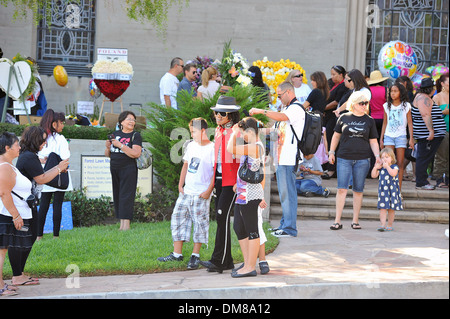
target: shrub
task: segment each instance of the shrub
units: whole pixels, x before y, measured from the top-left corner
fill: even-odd
[[[108,135],[116,130],[104,127],[82,126],[72,126],[68,125],[63,128],[62,135],[67,139],[81,139],[102,140],[106,140]],[[20,125],[16,125],[8,123],[0,123],[0,134],[6,131],[11,132],[18,136],[21,136],[26,127],[30,126],[30,124]]]
[[[66,192],[65,197],[65,201],[71,201],[73,223],[74,227],[91,227],[89,226],[104,224],[107,218],[112,216],[111,198],[102,195],[100,198],[86,198],[86,188],[82,189],[77,189],[70,192]]]

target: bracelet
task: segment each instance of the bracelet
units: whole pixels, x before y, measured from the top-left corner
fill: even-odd
[[[124,146],[124,144],[122,144],[120,148],[121,151]]]
[[[19,213],[18,216],[14,218],[13,217],[13,222],[16,221],[21,217]]]
[[[335,151],[329,151],[329,154],[335,155]]]
[[[58,166],[54,166],[58,169],[58,174],[61,174],[61,170]]]

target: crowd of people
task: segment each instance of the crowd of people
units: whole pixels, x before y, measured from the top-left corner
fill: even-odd
[[[179,182],[179,194],[171,220],[173,251],[157,260],[162,262],[183,260],[183,244],[190,240],[192,225],[194,246],[187,268],[196,269],[201,265],[211,272],[230,270],[233,278],[257,276],[257,260],[261,275],[271,271],[265,257],[265,236],[262,226],[262,210],[267,207],[264,196],[266,154],[270,154],[276,169],[276,179],[282,210],[280,225],[272,230],[273,235],[279,237],[297,237],[297,219],[298,195],[328,197],[331,191],[321,186],[322,179],[337,177],[336,214],[331,230],[343,229],[341,219],[348,188],[353,190],[353,212],[352,229],[361,229],[359,218],[366,177],[379,178],[378,208],[380,212],[380,231],[392,231],[395,211],[403,210],[401,188],[407,160],[415,160],[415,180],[417,190],[432,190],[437,187],[448,188],[449,98],[449,74],[442,75],[436,84],[431,78],[425,78],[414,96],[410,79],[403,77],[391,84],[376,70],[367,79],[357,68],[347,72],[344,67],[336,65],[331,68],[329,81],[324,72],[316,71],[311,76],[311,88],[302,81],[304,74],[295,69],[276,89],[279,110],[252,108],[244,119],[240,118],[241,108],[234,97],[220,95],[212,110],[217,124],[213,143],[206,134],[207,122],[202,118],[193,118],[189,124],[192,140],[186,147]],[[64,114],[47,109],[39,126],[27,127],[20,140],[13,133],[3,132],[0,138],[0,296],[16,294],[17,285],[38,285],[40,280],[25,275],[23,270],[34,242],[42,238],[44,224],[50,201],[53,196],[53,236],[58,238],[61,220],[61,207],[65,192],[72,189],[71,182],[62,189],[44,185],[68,172],[70,153],[68,144],[61,132],[64,125]],[[120,230],[128,230],[133,216],[133,204],[137,182],[136,158],[142,153],[142,136],[134,130],[137,116],[129,110],[119,114],[118,128],[105,143],[105,156],[110,157],[115,216],[120,220]],[[177,109],[177,94],[181,89],[190,92],[193,98],[211,99],[220,88],[217,70],[211,67],[202,72],[202,85],[196,91],[191,84],[198,76],[195,66],[175,57],[167,73],[160,79],[160,103]],[[319,113],[323,121],[323,138],[317,153],[298,155],[298,143],[304,131],[306,111]],[[210,199],[214,190],[216,198],[215,207],[217,225],[214,250],[209,260],[200,260],[201,245],[208,243]],[[245,262],[235,269],[231,250],[230,217],[234,211],[234,227]],[[252,85],[266,89],[269,107],[270,89],[264,84],[260,69],[254,66],[250,70],[253,75]],[[13,272],[12,285],[7,285],[1,277],[7,250]],[[44,164],[53,152],[62,159],[52,168],[44,171]],[[267,153],[259,136],[275,136],[276,142]],[[254,118],[254,114],[265,114],[271,121],[267,128]],[[429,166],[436,180],[436,186],[429,183]],[[37,211],[36,198],[40,198],[40,207]],[[184,76],[181,82],[176,77],[183,72]],[[12,162],[18,157],[16,167]]]
[[[214,253],[208,261],[197,260],[210,271],[221,271],[234,268],[230,252],[229,225],[230,214],[234,204],[235,228],[245,259],[244,264],[232,273],[233,277],[256,275],[255,267],[257,256],[264,257],[257,248],[262,233],[256,231],[258,222],[257,211],[266,205],[260,191],[263,184],[244,183],[244,188],[238,172],[243,165],[258,169],[261,158],[257,146],[260,142],[254,132],[267,136],[276,135],[276,144],[270,151],[276,170],[276,180],[282,208],[282,217],[279,226],[272,229],[272,235],[279,237],[297,236],[297,216],[298,196],[329,196],[330,191],[322,186],[322,179],[337,177],[336,212],[334,224],[330,226],[331,230],[343,229],[341,219],[348,188],[353,190],[353,210],[352,229],[361,229],[359,218],[366,177],[379,178],[378,197],[378,208],[380,212],[380,226],[377,231],[392,231],[395,211],[403,210],[401,187],[407,164],[412,161],[415,174],[416,189],[433,191],[436,187],[448,188],[448,74],[442,75],[436,84],[431,78],[424,78],[415,96],[410,78],[400,77],[393,84],[378,71],[373,71],[368,78],[358,69],[347,72],[343,66],[335,65],[330,70],[331,78],[327,80],[325,73],[318,71],[311,75],[311,88],[302,81],[304,74],[294,69],[276,91],[278,98],[278,110],[252,108],[248,115],[265,114],[271,121],[269,127],[245,125],[253,117],[239,119],[239,107],[232,101],[228,103],[220,97],[217,105],[213,109],[218,125],[214,139],[215,149],[213,171],[215,189],[217,196],[215,209],[218,223]],[[297,141],[301,139],[305,123],[305,108],[309,111],[321,114],[323,122],[323,139],[316,154],[302,154],[302,160],[298,163]],[[251,72],[255,74],[252,85],[267,88],[269,102],[270,98],[269,88],[263,83],[260,69],[254,66]],[[203,80],[203,84],[214,85],[213,95],[220,87],[210,74],[216,77],[216,73],[208,71]],[[184,70],[185,80],[190,74],[180,58],[175,58],[170,69],[175,71],[174,61],[178,61],[178,72]],[[243,136],[247,143],[243,149],[234,145],[237,134]],[[183,257],[180,249],[166,257],[160,257],[160,261],[177,260],[170,256]],[[164,89],[163,78],[160,85],[161,95],[166,102],[170,98],[161,92],[177,91]],[[195,98],[195,90],[191,87],[177,88],[188,90]],[[265,270],[261,269],[261,273],[268,272],[268,263],[263,259]],[[429,184],[430,175],[437,181],[436,186]],[[189,181],[180,178],[180,187]],[[189,269],[196,269],[197,265],[190,264]],[[177,87],[176,80],[171,86]],[[176,99],[176,94],[169,97]]]

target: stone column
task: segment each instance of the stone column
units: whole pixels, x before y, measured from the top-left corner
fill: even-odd
[[[345,66],[347,70],[351,70],[355,68],[359,70],[364,74],[366,57],[367,43],[367,26],[368,12],[366,12],[368,8],[369,2],[368,0],[348,0],[347,9],[347,22],[345,42]]]

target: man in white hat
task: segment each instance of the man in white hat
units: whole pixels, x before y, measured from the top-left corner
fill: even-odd
[[[268,117],[276,121],[275,128],[278,134],[277,155],[274,161],[277,166],[276,173],[277,183],[282,209],[282,218],[280,222],[280,226],[274,230],[272,234],[278,237],[297,237],[297,231],[296,223],[297,219],[297,207],[298,203],[295,183],[296,177],[295,167],[297,166],[297,140],[293,133],[295,131],[297,138],[301,141],[305,122],[305,112],[298,101],[295,94],[295,90],[292,84],[288,82],[284,82],[278,86],[277,91],[278,98],[286,107],[280,112],[253,108],[249,111],[250,115],[257,114],[264,114]]]

